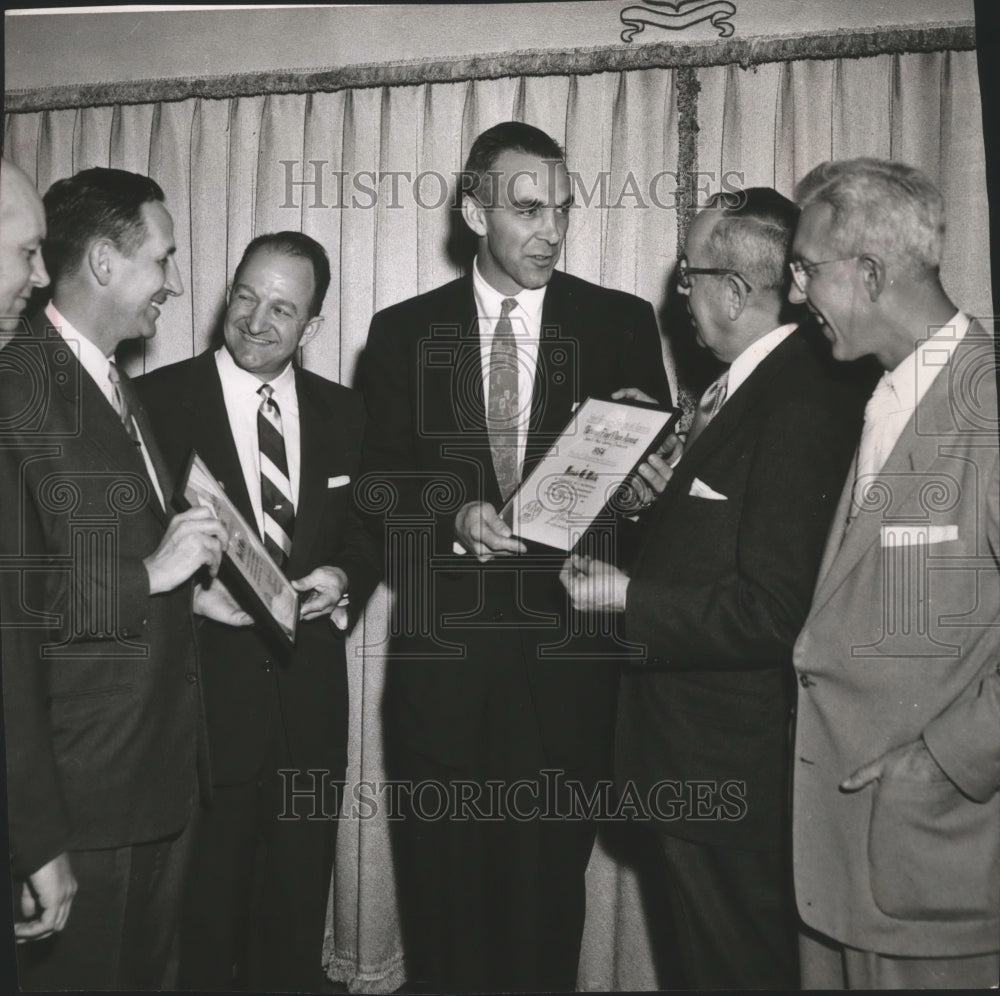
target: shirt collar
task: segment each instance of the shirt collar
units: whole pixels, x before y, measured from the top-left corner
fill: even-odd
[[[517,307],[513,309],[510,314],[522,318],[528,328],[540,329],[542,311],[547,285],[536,289],[521,288],[516,295],[504,295],[492,287],[481,274],[476,257],[473,264],[473,284],[478,313],[481,317],[496,319],[500,317],[502,301],[512,296],[517,302]],[[519,323],[512,323],[516,333]]]
[[[920,341],[915,349],[894,369],[883,374],[882,381],[893,397],[896,411],[912,411],[920,402],[942,368],[948,364],[956,347],[966,334],[971,322],[970,317],[959,310],[951,320],[938,328],[927,338]]]
[[[256,396],[263,383],[258,377],[238,366],[227,348],[224,344],[216,353],[216,361],[222,384],[238,395]],[[290,360],[279,375],[266,382],[270,384],[274,390],[274,395],[283,410],[297,409],[297,394],[295,386],[294,364]]]
[[[744,382],[762,361],[798,327],[796,323],[791,323],[779,327],[762,336],[749,345],[730,365],[726,393],[727,399]]]
[[[81,333],[59,312],[51,300],[45,307],[45,315],[51,326],[55,328],[64,340],[77,346],[77,356],[81,364],[105,395],[110,398],[113,390],[109,378],[110,360],[94,342]]]

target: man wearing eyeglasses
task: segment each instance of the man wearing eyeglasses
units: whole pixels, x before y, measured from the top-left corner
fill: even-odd
[[[821,337],[782,320],[796,207],[771,188],[751,188],[735,206],[718,194],[692,223],[678,267],[679,290],[686,298],[699,342],[728,367],[702,396],[682,455],[652,513],[642,552],[628,574],[607,564],[571,556],[562,577],[577,609],[624,614],[626,637],[645,646],[645,657],[623,677],[618,714],[616,772],[620,788],[633,785],[650,803],[662,861],[661,885],[672,907],[681,966],[688,988],[795,988],[798,984],[795,923],[789,863],[787,789],[789,723],[793,698],[791,649],[805,616],[838,486],[860,432],[862,400],[849,381],[839,378]]]
[[[575,989],[584,918],[585,872],[595,836],[596,821],[546,785],[549,778],[576,780],[590,798],[609,780],[620,645],[610,635],[584,632],[570,612],[558,579],[563,556],[526,551],[497,512],[562,430],[580,401],[630,387],[668,403],[669,393],[654,315],[649,303],[556,270],[570,219],[572,189],[563,151],[550,136],[523,122],[504,122],[483,132],[472,145],[464,174],[462,214],[478,249],[469,275],[375,314],[365,351],[362,384],[370,414],[363,461],[393,505],[376,520],[391,555],[386,571],[399,601],[385,693],[388,769],[393,777],[423,789],[393,828],[408,978],[435,991],[569,991]],[[414,532],[430,528],[423,550]],[[403,535],[391,533],[394,521],[408,524]]]
[[[905,164],[861,159],[822,164],[805,177],[796,192],[803,211],[794,242],[795,300],[808,302],[842,361],[873,354],[885,371],[868,402],[861,440],[832,525],[809,617],[794,649],[799,684],[794,771],[794,876],[798,909],[808,929],[800,942],[805,988],[983,988],[997,985],[1000,971],[1000,487],[995,353],[992,337],[948,298],[938,274],[945,228],[943,198],[923,174]]]

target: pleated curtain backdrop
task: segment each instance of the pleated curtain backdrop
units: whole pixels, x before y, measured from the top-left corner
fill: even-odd
[[[983,145],[975,52],[944,52],[770,63],[750,68],[728,65],[497,79],[15,113],[6,116],[5,153],[34,176],[40,189],[82,168],[101,164],[150,174],[163,186],[173,219],[186,295],[165,306],[156,338],[126,358],[133,375],[204,351],[221,314],[226,284],[245,245],[257,233],[297,228],[320,240],[330,255],[333,275],[321,333],[302,350],[305,367],[350,385],[373,311],[458,276],[460,264],[448,247],[455,219],[438,174],[451,186],[478,131],[514,117],[535,123],[564,143],[579,184],[562,266],[581,277],[642,295],[661,310],[688,217],[678,208],[671,174],[698,169],[702,189],[717,190],[728,172],[731,185],[773,185],[789,196],[796,181],[823,159],[864,154],[907,160],[928,172],[946,194],[949,227],[943,268],[945,284],[966,309],[989,315],[990,277]],[[385,812],[351,816],[350,788],[383,779],[380,701],[384,677],[388,602],[380,588],[349,644],[351,712],[347,813],[340,827],[324,957],[330,976],[361,992],[389,992],[405,980]],[[588,911],[578,985],[585,990],[648,989],[658,985],[648,922],[634,868],[614,857],[601,838],[588,870]],[[677,387],[668,340],[684,330],[664,328],[666,365]],[[397,191],[376,176],[398,172]]]

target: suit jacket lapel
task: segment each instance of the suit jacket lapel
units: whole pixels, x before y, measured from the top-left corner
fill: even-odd
[[[483,380],[480,329],[471,273],[456,284],[456,290],[449,304],[449,312],[437,324],[441,330],[421,342],[430,344],[433,351],[443,351],[450,346],[453,351],[450,363],[435,365],[428,363],[429,356],[417,356],[422,365],[421,383],[423,395],[418,402],[432,424],[448,428],[457,442],[456,450],[466,457],[476,460],[481,468],[481,482],[475,479],[470,467],[468,484],[472,489],[471,494],[479,494],[482,486],[482,497],[500,508],[501,495],[493,464],[486,418],[486,397]],[[457,337],[451,339],[442,334],[446,330]]]
[[[300,447],[300,473],[298,499],[296,510],[290,563],[295,561],[299,553],[310,549],[319,524],[326,484],[323,478],[329,463],[323,455],[331,444],[329,417],[319,400],[314,396],[300,370],[296,367],[295,374],[299,413]]]
[[[63,377],[54,375],[50,379],[74,416],[75,430],[80,431],[80,443],[101,455],[107,464],[116,471],[133,473],[148,481],[149,474],[141,452],[128,435],[115,409],[80,362],[76,353],[67,347],[61,336],[47,336],[47,329],[51,327],[43,313],[34,323],[36,337],[42,339],[49,354],[50,369],[55,371],[55,350],[67,349],[72,358],[70,362],[75,368],[75,376],[66,376],[65,364],[61,364]],[[153,440],[153,432],[140,406],[136,404],[139,427],[154,464],[165,501],[169,501],[169,491],[164,489],[165,475],[161,476],[162,460],[154,442],[151,447],[147,440]],[[147,501],[147,508],[161,523],[165,522],[164,513],[154,492],[151,488]],[[160,469],[156,467],[155,459],[161,459]]]
[[[172,515],[172,498],[177,484],[172,479],[156,440],[153,428],[146,411],[130,383],[130,378],[121,370],[119,375],[129,396],[129,405],[154,469],[165,506],[161,509],[158,501],[150,500],[150,508],[165,525]],[[142,460],[144,471],[146,461]]]
[[[567,342],[566,329],[572,329],[576,340],[587,332],[584,316],[571,314],[571,305],[567,298],[561,276],[557,271],[548,285],[543,304],[537,359],[532,396],[532,403],[522,476],[522,481],[545,454],[566,425],[574,409],[573,404],[585,400],[574,395],[579,378],[574,376],[572,347]],[[575,353],[577,357],[584,351],[578,348]]]
[[[782,390],[781,372],[789,357],[804,348],[803,343],[795,337],[798,333],[793,332],[767,355],[716,414],[690,448],[684,452],[679,468],[683,471],[679,477],[675,474],[671,480],[677,479],[678,486],[689,487],[693,477],[702,466],[718,449],[718,441],[727,437],[733,427],[739,424],[751,409],[771,393]]]
[[[940,371],[911,417],[877,477],[872,494],[873,509],[859,509],[856,517],[839,542],[836,534],[846,519],[852,498],[856,460],[842,493],[838,513],[844,516],[834,521],[813,603],[812,612],[818,611],[845,581],[866,552],[881,536],[881,526],[899,515],[899,511],[917,488],[924,485],[937,456],[942,437],[953,436],[957,430],[951,406],[952,383],[951,372],[963,369],[963,360],[968,350],[982,347],[982,336],[974,325],[956,348],[950,363]]]
[[[191,437],[198,439],[197,451],[224,489],[227,495],[255,531],[259,533],[245,478],[234,441],[213,351],[208,351],[196,358],[194,375],[190,380],[188,393],[180,400],[188,417],[195,429]]]

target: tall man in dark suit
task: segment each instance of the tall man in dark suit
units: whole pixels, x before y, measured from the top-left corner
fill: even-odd
[[[294,650],[287,654],[260,628],[240,630],[206,621],[199,630],[214,798],[203,809],[182,916],[180,986],[199,989],[317,990],[321,983],[322,942],[335,839],[338,791],[346,766],[348,699],[344,630],[358,617],[377,580],[379,558],[351,503],[365,425],[362,397],[293,363],[299,347],[318,332],[330,274],[326,253],[316,241],[296,231],[259,236],[249,244],[232,280],[224,322],[225,345],[139,378],[136,386],[165,442],[164,452],[172,474],[179,475],[194,448],[305,597]]]
[[[113,358],[119,342],[154,336],[160,306],[183,289],[174,256],[173,226],[158,185],[146,177],[117,170],[91,169],[55,183],[45,196],[48,230],[44,256],[55,286],[52,302],[0,354],[0,472],[4,697],[13,871],[20,890],[21,938],[35,941],[18,948],[23,988],[141,989],[162,986],[174,926],[197,786],[196,761],[203,722],[191,620],[190,578],[201,569],[216,572],[226,542],[222,525],[204,509],[169,517],[170,482],[148,418]],[[195,607],[237,624],[243,617],[217,584],[196,590]],[[78,887],[73,904],[50,923],[50,899],[75,877]]]
[[[575,557],[568,561],[562,577],[578,609],[624,614],[626,637],[645,646],[645,657],[623,677],[618,720],[616,767],[620,786],[633,785],[647,801],[664,854],[663,884],[672,906],[686,981],[693,988],[794,988],[798,982],[787,829],[788,740],[792,698],[791,648],[806,611],[838,485],[860,431],[861,395],[840,379],[821,338],[779,320],[788,280],[787,258],[797,214],[794,205],[771,188],[752,188],[735,207],[718,197],[694,219],[679,266],[679,280],[701,342],[728,366],[700,403],[685,448],[652,512],[644,547],[628,574],[610,565]]]
[[[364,468],[389,487],[369,489],[373,508],[383,498],[389,578],[398,599],[384,705],[390,775],[409,781],[414,791],[395,844],[409,977],[439,990],[574,989],[584,916],[584,874],[596,832],[592,821],[565,808],[565,793],[553,790],[547,804],[544,768],[591,788],[609,773],[619,644],[580,631],[557,581],[562,555],[528,553],[497,514],[506,499],[563,428],[578,402],[631,386],[665,401],[670,400],[655,319],[649,303],[555,271],[568,224],[572,193],[562,150],[552,138],[527,124],[507,121],[479,135],[470,153],[464,178],[463,218],[478,240],[472,274],[374,315],[364,358],[363,383],[370,419]]]

